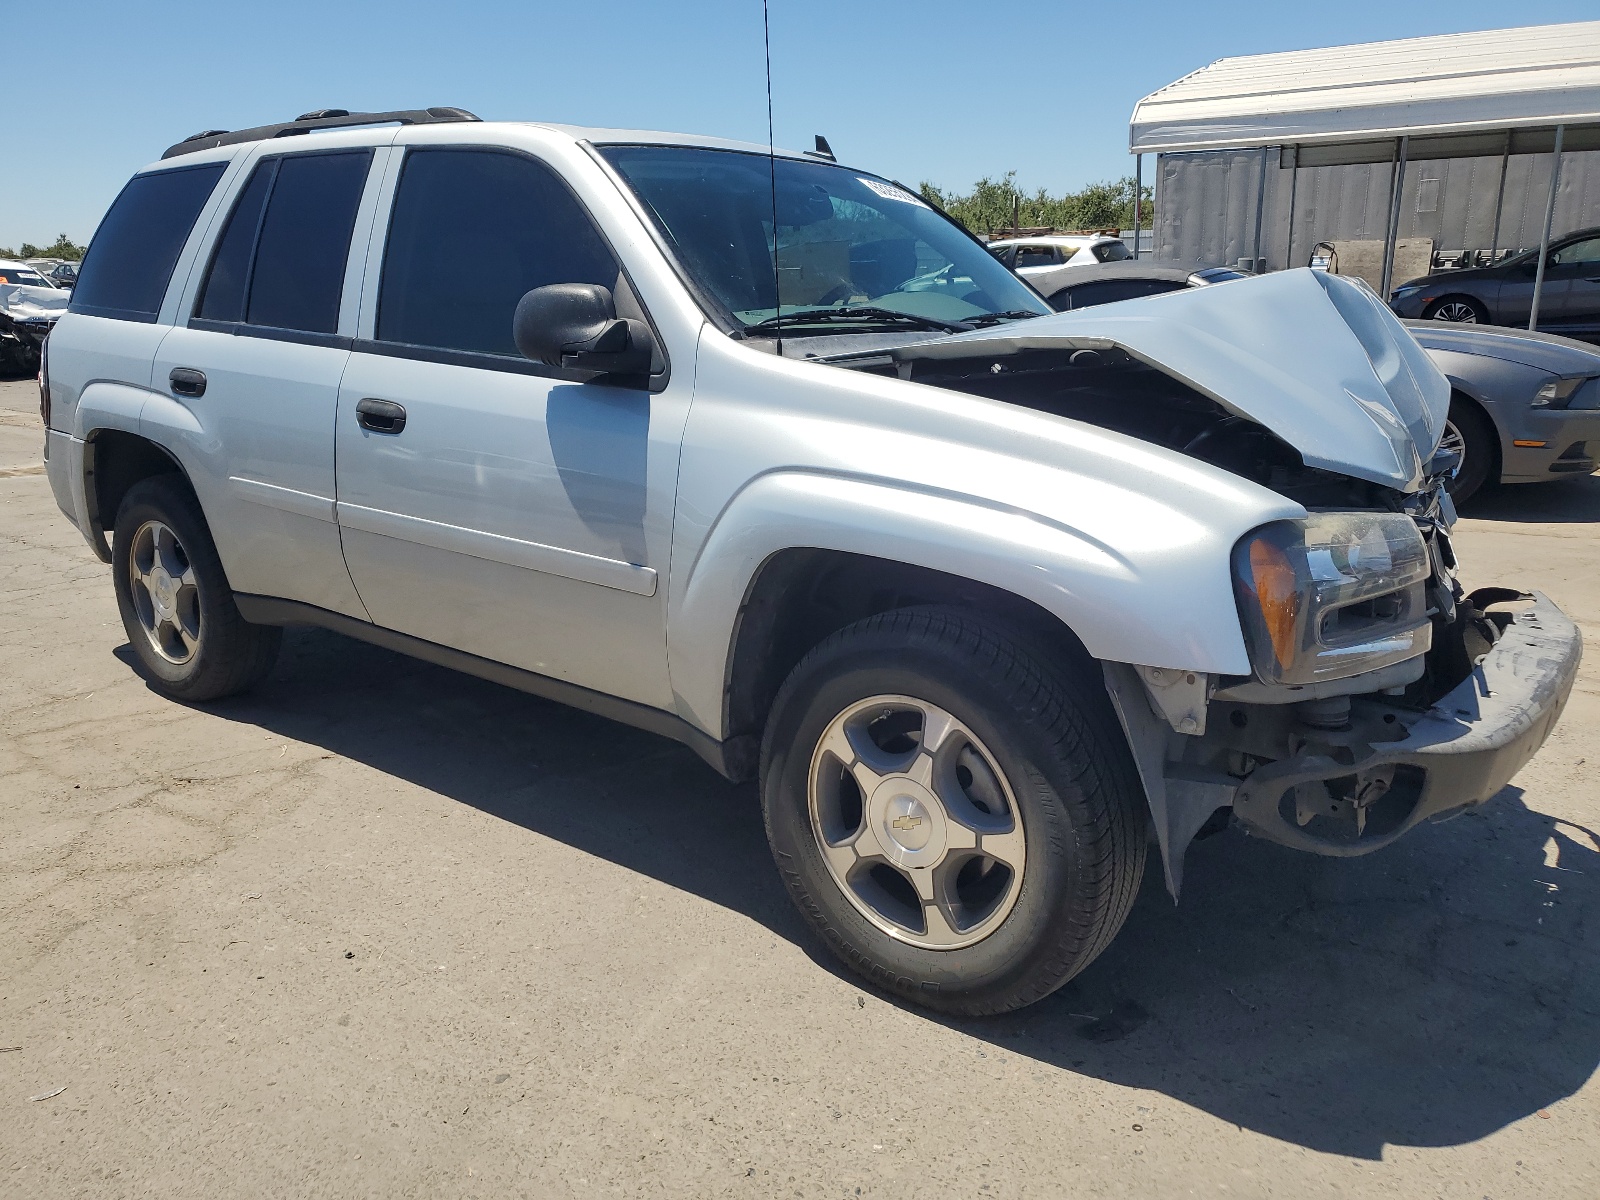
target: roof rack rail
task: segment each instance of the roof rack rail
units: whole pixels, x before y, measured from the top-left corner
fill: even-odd
[[[481,119],[464,109],[451,107],[433,107],[420,110],[401,110],[377,113],[330,109],[315,110],[288,122],[233,131],[208,130],[195,134],[168,148],[161,157],[166,159],[215,147],[302,134],[325,129],[385,123],[417,124],[476,122]]]

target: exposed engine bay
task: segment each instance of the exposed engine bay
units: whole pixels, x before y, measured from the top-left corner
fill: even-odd
[[[1263,425],[1237,414],[1166,373],[1139,360],[1117,346],[1098,349],[1031,350],[998,359],[992,357],[907,361],[897,364],[899,374],[916,382],[968,393],[1077,420],[1184,453],[1266,487],[1311,508],[1367,508],[1404,511],[1407,497],[1395,489],[1308,466],[1298,451]]]

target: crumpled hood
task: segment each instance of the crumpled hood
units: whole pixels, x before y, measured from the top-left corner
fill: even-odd
[[[1450,384],[1400,322],[1363,283],[1307,269],[1298,269],[1032,319],[887,350],[899,361],[1004,356],[1026,350],[1117,347],[1215,400],[1226,409],[1264,426],[1298,450],[1308,465],[1407,491],[1417,490],[1443,430],[1449,406]]]
[[[38,317],[58,318],[66,311],[70,298],[70,293],[61,289],[24,285],[0,285],[0,312],[16,320]]]

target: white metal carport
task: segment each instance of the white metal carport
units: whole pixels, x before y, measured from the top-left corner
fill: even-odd
[[[1556,201],[1563,153],[1600,148],[1600,21],[1438,36],[1223,59],[1154,92],[1136,104],[1130,126],[1130,148],[1142,183],[1144,154],[1172,155],[1204,151],[1260,149],[1261,184],[1255,193],[1255,257],[1259,262],[1266,172],[1273,148],[1279,151],[1279,166],[1391,163],[1383,283],[1387,296],[1407,161],[1501,157],[1500,190],[1503,198],[1507,162],[1517,154],[1551,154],[1551,167],[1540,249],[1547,247]],[[1537,288],[1531,321],[1537,321]]]

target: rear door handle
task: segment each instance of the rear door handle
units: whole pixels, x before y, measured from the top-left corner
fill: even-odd
[[[170,386],[174,394],[189,397],[200,397],[205,393],[207,382],[205,374],[197,369],[178,367],[172,369],[169,375]]]
[[[397,434],[404,429],[406,422],[406,410],[400,404],[375,398],[364,398],[355,405],[358,424],[363,428],[376,433]]]

